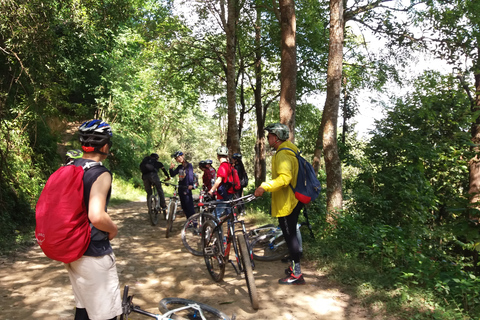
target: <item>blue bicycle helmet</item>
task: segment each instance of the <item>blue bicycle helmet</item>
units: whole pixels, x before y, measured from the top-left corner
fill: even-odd
[[[93,120],[84,122],[79,128],[79,138],[82,148],[84,152],[99,152],[99,149],[103,147],[105,144],[109,144],[111,147],[111,137],[113,136],[112,131],[110,125],[101,120],[95,119]]]
[[[183,154],[184,153],[180,151],[176,151],[176,152],[172,154],[172,158],[176,159],[178,156],[182,156]]]
[[[239,153],[234,153],[232,156],[233,159],[240,159],[241,160],[242,159],[242,155]]]

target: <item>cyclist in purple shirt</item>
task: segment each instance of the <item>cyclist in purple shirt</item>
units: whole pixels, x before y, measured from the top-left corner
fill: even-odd
[[[170,176],[173,177],[178,174],[179,180],[178,184],[179,186],[178,191],[181,203],[182,208],[187,218],[187,219],[194,214],[194,205],[193,201],[192,190],[194,187],[194,182],[193,165],[185,160],[183,152],[177,150],[172,156],[179,164],[174,170],[175,164],[171,163],[169,170]]]

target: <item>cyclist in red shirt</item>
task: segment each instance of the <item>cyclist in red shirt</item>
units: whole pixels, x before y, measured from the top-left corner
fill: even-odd
[[[221,146],[217,148],[217,158],[220,163],[220,165],[217,171],[217,177],[214,184],[208,193],[211,196],[213,196],[214,192],[217,191],[217,201],[222,201],[231,200],[234,194],[229,194],[225,188],[223,188],[223,184],[227,181],[228,175],[230,174],[231,166],[229,162],[228,155],[228,148],[225,146]],[[224,214],[228,214],[228,204],[218,204],[215,213],[217,218]]]

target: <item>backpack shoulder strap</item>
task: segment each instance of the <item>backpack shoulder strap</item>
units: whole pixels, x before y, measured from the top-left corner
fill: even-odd
[[[278,152],[282,150],[288,150],[294,153],[296,157],[300,156],[301,151],[300,153],[300,151],[296,152],[292,149],[290,148],[285,148],[287,147],[283,148],[282,148],[276,151]]]
[[[294,153],[296,157],[299,164],[300,164],[300,162],[298,158],[300,156],[300,152],[299,150],[298,155],[293,149],[289,148],[282,148],[276,151],[278,152],[282,150],[288,150]],[[293,193],[295,193],[295,191],[291,183],[289,185]]]
[[[86,171],[91,168],[97,166],[103,166],[102,162],[88,162],[86,163],[82,166],[84,170],[85,171]]]

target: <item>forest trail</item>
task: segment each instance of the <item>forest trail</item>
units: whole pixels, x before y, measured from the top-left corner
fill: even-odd
[[[277,280],[283,276],[285,264],[279,261],[273,262],[257,262],[254,274],[260,301],[260,309],[256,311],[251,308],[246,283],[242,276],[237,276],[230,264],[227,266],[224,281],[216,284],[208,275],[203,258],[191,255],[183,246],[180,236],[180,229],[186,219],[181,215],[174,223],[173,237],[165,238],[165,221],[160,221],[159,226],[152,227],[147,222],[146,202],[130,202],[109,208],[109,212],[119,227],[118,237],[112,242],[117,259],[117,264],[121,286],[128,284],[130,288],[130,294],[135,294],[134,303],[151,312],[158,312],[158,302],[164,297],[179,297],[191,299],[208,304],[224,312],[228,315],[236,314],[237,319],[282,319],[289,320],[298,319],[341,320],[374,319],[369,311],[361,308],[357,302],[340,288],[305,262],[302,266],[307,285],[301,286],[278,285]],[[0,300],[1,320],[40,319],[68,320],[73,319],[74,300],[67,273],[62,263],[50,260],[44,256],[37,244],[9,257],[0,257],[0,289],[3,295]],[[130,319],[149,319],[137,314],[131,314]]]

